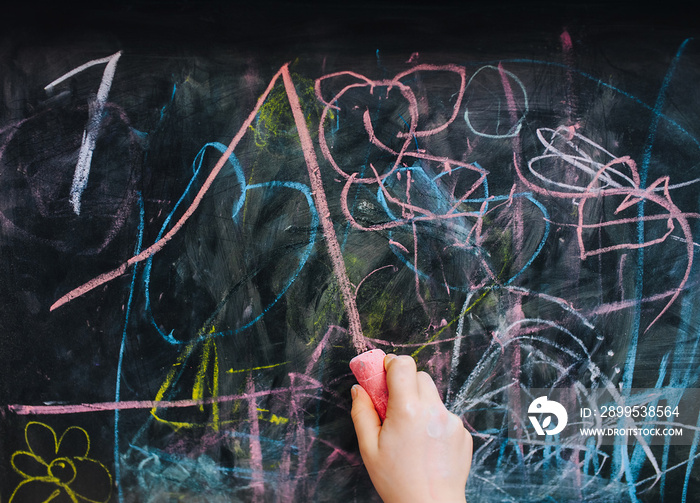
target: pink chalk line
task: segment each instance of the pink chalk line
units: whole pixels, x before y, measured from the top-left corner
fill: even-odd
[[[264,496],[264,477],[262,447],[260,440],[260,429],[257,408],[257,402],[255,396],[255,384],[253,380],[252,374],[249,374],[246,381],[246,390],[248,397],[248,415],[250,426],[250,452],[252,473],[253,501],[255,503],[261,501]]]
[[[358,353],[366,351],[367,347],[363,336],[360,318],[352,285],[349,280],[329,209],[319,166],[312,139],[307,127],[306,122],[297,93],[286,65],[282,71],[283,80],[296,125],[299,138],[309,174],[310,182],[329,253],[347,312],[350,332],[354,346]]]
[[[239,400],[250,400],[262,397],[317,390],[323,388],[323,383],[304,374],[290,373],[291,379],[300,378],[306,382],[300,386],[296,385],[292,388],[282,388],[258,391],[250,391],[235,395],[225,395],[217,397],[210,397],[199,400],[126,400],[119,402],[104,402],[58,405],[21,405],[15,404],[6,406],[9,411],[22,416],[33,414],[58,415],[63,414],[81,414],[87,412],[105,412],[117,410],[160,409],[191,407],[199,407],[216,403],[233,402]]]
[[[281,388],[272,390],[256,391],[248,393],[207,398],[199,400],[156,401],[152,400],[134,401],[106,402],[60,405],[21,405],[17,404],[7,405],[8,410],[19,415],[55,415],[111,411],[120,410],[181,408],[194,407],[241,400],[249,400],[260,397],[290,393],[289,389]],[[294,387],[295,391],[317,390],[323,387],[321,383],[305,376],[301,376],[312,382],[308,384]]]

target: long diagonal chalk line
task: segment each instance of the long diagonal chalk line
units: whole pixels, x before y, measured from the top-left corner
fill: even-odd
[[[281,75],[283,79],[286,92],[295,121],[302,149],[307,166],[314,197],[319,213],[321,224],[336,278],[338,280],[349,321],[349,329],[355,349],[360,352],[367,348],[362,332],[359,314],[334,228],[313,143],[304,118],[299,99],[289,72],[287,63],[274,76],[263,93],[258,99],[256,105],[221,156],[190,205],[170,230],[159,240],[115,269],[96,277],[59,298],[51,307],[51,311],[92,290],[124,274],[129,267],[145,260],[159,252],[174,236],[196,210],[215,179],[254,120],[257,114]]]
[[[337,238],[327,201],[319,166],[311,137],[302,111],[300,102],[290,75],[286,66],[282,74],[286,91],[291,107],[309,174],[310,182],[328,249],[332,261],[334,272],[337,278],[349,320],[349,329],[356,351],[361,352],[367,349],[362,332],[360,318],[355,299],[342,256],[342,252]]]

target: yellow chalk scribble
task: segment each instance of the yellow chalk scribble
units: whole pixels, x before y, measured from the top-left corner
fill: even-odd
[[[257,408],[256,410],[261,413],[258,415],[258,419],[269,422],[276,425],[281,425],[289,423],[289,419],[285,417],[278,416],[273,413],[268,417],[264,417],[266,416],[262,413],[267,413],[271,412],[267,409]]]
[[[247,373],[247,372],[260,370],[272,368],[290,363],[291,362],[287,361],[283,362],[269,365],[254,367],[255,368],[241,369],[236,370],[232,369],[230,369],[226,372],[230,374],[239,373]]]
[[[285,139],[293,138],[296,134],[295,121],[289,103],[289,98],[283,85],[278,85],[272,91],[259,111],[255,125],[250,127],[254,132],[255,143],[259,147],[267,147],[272,139],[280,138]],[[302,107],[307,127],[312,135],[316,135],[318,121],[322,112],[322,108],[316,97],[313,81],[297,74],[292,74]]]
[[[151,414],[159,421],[176,429],[210,425],[215,430],[219,430],[221,424],[220,417],[220,408],[217,400],[219,396],[219,363],[215,338],[209,337],[202,343],[201,340],[196,340],[189,344],[179,356],[177,361],[173,365],[160,388],[154,401],[158,402],[163,401],[166,393],[173,385],[178,375],[181,371],[180,367],[187,362],[196,347],[203,344],[201,356],[192,388],[192,400],[199,403],[199,410],[204,413],[205,401],[210,402],[212,409],[211,418],[209,422],[205,424],[190,422],[184,422],[168,420],[160,417],[157,404],[151,410]],[[215,333],[215,328],[211,327],[210,334]]]

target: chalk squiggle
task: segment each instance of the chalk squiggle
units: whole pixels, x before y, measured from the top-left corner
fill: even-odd
[[[693,263],[693,238],[688,218],[700,218],[700,214],[683,212],[674,203],[670,194],[670,176],[661,177],[645,188],[641,188],[639,174],[635,162],[628,157],[617,157],[571,128],[560,127],[556,130],[539,129],[537,134],[546,152],[527,161],[530,172],[543,182],[544,186],[532,182],[524,175],[518,159],[514,156],[514,164],[520,180],[533,192],[555,198],[576,200],[578,205],[578,222],[576,229],[581,260],[597,255],[619,250],[644,248],[663,243],[675,230],[674,221],[678,223],[686,244],[687,260],[684,274],[677,287],[668,290],[659,296],[670,298],[646,329],[651,328],[678,298],[688,281]],[[587,249],[583,236],[584,230],[606,228],[611,226],[666,219],[667,231],[658,238],[613,245],[596,249]],[[614,215],[643,202],[651,202],[665,210],[661,214],[630,217],[590,224],[585,223],[585,207],[590,199],[597,202],[620,195],[623,199],[614,210]],[[582,173],[589,175],[590,181],[584,186],[575,186],[547,178],[534,169],[533,164],[543,161],[560,160]],[[603,155],[607,162],[597,161],[572,142],[575,137]],[[572,153],[566,153],[562,148],[554,146],[554,140],[563,140],[563,147],[569,148]],[[544,138],[544,132],[551,132],[550,140]],[[551,190],[545,185],[552,185],[562,190]]]

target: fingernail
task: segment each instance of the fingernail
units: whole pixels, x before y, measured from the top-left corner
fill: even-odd
[[[357,387],[360,385],[356,384],[352,386],[351,391],[351,396],[353,400],[357,397],[358,391]]]
[[[384,364],[384,368],[386,369],[388,363],[394,359],[397,358],[397,355],[392,353],[385,355]]]

